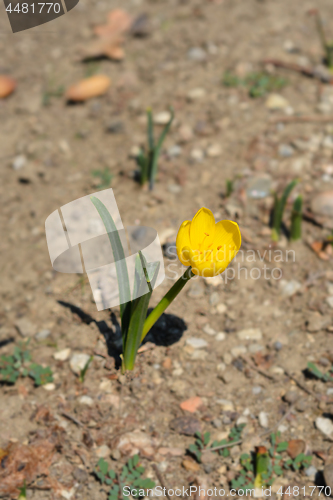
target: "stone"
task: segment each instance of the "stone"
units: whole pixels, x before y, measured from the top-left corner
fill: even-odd
[[[89,406],[93,406],[94,405],[94,401],[91,397],[84,395],[79,398],[79,403],[85,405]]]
[[[327,305],[328,304],[332,309],[333,307],[333,295],[326,298]]]
[[[95,453],[97,457],[102,458],[106,458],[110,456],[111,454],[111,450],[107,445],[103,445],[101,446],[100,446],[95,449]]]
[[[70,348],[66,348],[62,350],[57,352],[53,355],[54,359],[60,361],[65,361],[70,358],[71,353],[71,349]]]
[[[317,429],[318,429],[325,435],[329,437],[333,434],[333,423],[331,419],[322,417],[317,417],[316,421],[315,422]]]
[[[21,318],[16,321],[15,326],[22,337],[30,337],[34,336],[36,332],[36,328],[35,327],[28,319],[24,318]]]
[[[150,437],[149,435],[139,430],[134,431],[125,433],[120,436],[113,441],[113,447],[119,450],[122,455],[128,456],[128,455],[132,456],[138,454],[148,457],[154,456],[154,448],[156,447],[157,443],[155,439]]]
[[[209,300],[210,305],[214,306],[214,305],[218,304],[220,296],[221,295],[217,292],[214,292],[210,295]]]
[[[282,96],[279,94],[273,93],[268,96],[265,105],[269,110],[280,110],[288,108],[290,106],[288,101]]]
[[[183,435],[192,436],[197,432],[202,432],[202,427],[200,421],[196,418],[192,416],[186,416],[182,417],[179,417],[172,420],[169,424],[169,428]]]
[[[156,125],[167,125],[171,118],[171,113],[168,111],[163,111],[159,113],[155,114],[153,120]]]
[[[195,349],[200,349],[204,348],[208,346],[208,344],[204,339],[196,337],[190,337],[186,339],[186,344],[190,346]]]
[[[23,155],[19,155],[15,157],[12,163],[12,168],[15,170],[20,170],[26,165],[27,161],[26,157]]]
[[[91,357],[87,354],[81,353],[74,353],[70,360],[70,367],[74,374],[80,375],[81,371],[83,370],[90,358]]]
[[[43,340],[47,338],[51,333],[51,331],[47,329],[44,329],[40,331],[35,335],[35,338],[38,340]]]
[[[187,471],[194,472],[198,472],[200,469],[200,465],[192,459],[188,458],[186,458],[182,461],[182,465]]]
[[[303,398],[303,399],[298,400],[295,406],[295,409],[299,412],[304,412],[308,409],[309,405],[308,401],[307,400]]]
[[[178,184],[168,184],[167,188],[170,193],[174,194],[178,194],[182,191],[182,187]]]
[[[184,401],[180,404],[180,408],[185,411],[187,411],[191,413],[193,413],[199,409],[202,405],[203,403],[201,398],[197,396],[196,397],[192,397],[185,401]]]
[[[317,470],[313,465],[310,465],[309,467],[305,469],[305,473],[307,477],[309,477],[311,480],[315,480],[316,475],[318,471]]]
[[[56,385],[53,383],[49,383],[42,385],[43,389],[47,391],[52,391],[56,389]]]
[[[281,279],[279,283],[280,291],[282,296],[286,297],[290,297],[296,294],[296,293],[302,289],[302,287],[301,283],[296,280],[292,280],[286,281],[288,280]]]
[[[311,204],[311,208],[312,212],[319,215],[326,216],[332,218],[333,216],[333,190],[330,191],[322,192],[317,195],[312,199]]]
[[[250,329],[245,329],[237,332],[237,337],[241,340],[261,340],[262,338],[262,333],[260,329],[258,328],[248,328]]]
[[[191,152],[190,155],[191,159],[196,162],[202,162],[204,158],[204,152],[203,150],[198,148],[194,148]]]
[[[322,316],[321,314],[317,313],[312,313],[308,318],[306,322],[306,327],[308,332],[312,333],[316,333],[330,325],[331,321],[331,320],[330,316]]]
[[[259,395],[262,391],[262,387],[260,386],[254,386],[252,389],[252,393],[255,395]]]
[[[221,303],[216,306],[216,310],[218,314],[224,314],[227,310],[227,306],[225,304]]]
[[[288,390],[290,391],[287,391],[283,398],[284,400],[290,404],[294,404],[299,398],[299,394],[297,391],[293,390]]]
[[[207,57],[206,51],[200,47],[194,47],[190,49],[187,54],[189,60],[190,59],[191,60],[201,62],[199,61],[204,61]]]
[[[178,131],[179,136],[179,142],[182,143],[186,143],[192,140],[194,136],[193,131],[191,127],[185,124],[181,126]]]
[[[268,416],[266,412],[262,411],[259,414],[259,422],[260,426],[264,428],[268,428],[269,427]]]
[[[330,487],[332,493],[333,491],[333,463],[327,463],[324,468],[323,473],[324,478],[326,486]]]
[[[289,157],[293,155],[295,150],[294,149],[291,145],[287,144],[281,144],[278,149],[278,152],[279,156],[284,157],[284,158]]]
[[[234,405],[232,402],[232,401],[224,399],[218,399],[217,398],[216,403],[220,405],[224,411],[234,411]]]
[[[171,146],[167,151],[167,155],[171,158],[180,156],[182,152],[182,150],[181,146],[180,146],[176,144],[176,145]]]
[[[274,344],[274,348],[276,351],[280,351],[281,350],[283,346],[281,342],[280,341],[276,341]]]
[[[234,347],[230,350],[231,355],[235,358],[236,358],[239,356],[243,355],[247,353],[247,349],[245,346],[241,345]]]
[[[217,334],[215,338],[218,341],[224,341],[226,338],[226,333],[224,332],[221,332],[217,333]]]
[[[194,101],[199,100],[205,97],[206,95],[206,90],[203,88],[195,88],[188,92],[187,96],[187,100],[191,102]]]
[[[106,125],[106,132],[110,133],[111,134],[118,134],[124,132],[124,124],[122,121],[116,120],[117,121],[112,121]]]
[[[191,298],[200,298],[204,295],[205,291],[202,281],[192,281],[191,285],[190,283],[190,288],[188,292],[187,291],[187,296]]]
[[[260,344],[256,343],[253,343],[255,344],[251,344],[248,348],[248,351],[252,354],[254,354],[263,350],[264,350],[264,346]]]
[[[217,332],[208,324],[205,324],[203,328],[203,332],[207,334],[207,335],[211,335],[212,336],[216,335]]]
[[[270,177],[266,176],[257,176],[250,178],[248,183],[246,193],[249,198],[254,199],[261,199],[265,198],[269,196],[271,192],[272,182]]]
[[[222,149],[220,144],[216,143],[215,144],[211,144],[206,150],[206,153],[208,157],[215,158],[220,157],[222,154]]]

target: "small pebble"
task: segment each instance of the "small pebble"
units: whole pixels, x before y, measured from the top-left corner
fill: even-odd
[[[333,434],[333,424],[332,420],[328,418],[318,417],[315,422],[316,424],[317,429],[318,429],[324,434],[329,437]]]
[[[182,152],[182,148],[178,145],[172,145],[167,151],[167,155],[171,158],[180,156]]]
[[[296,280],[292,280],[288,281],[283,279],[281,279],[279,283],[280,291],[282,296],[289,297],[290,297],[297,293],[302,287],[301,283]]]
[[[38,340],[43,340],[47,338],[51,333],[51,331],[47,329],[46,329],[39,331],[35,336],[35,338]]]
[[[264,346],[260,344],[256,343],[253,343],[255,344],[251,344],[248,348],[248,351],[252,354],[254,354],[263,350],[264,350]]]
[[[221,148],[220,144],[212,144],[207,148],[206,153],[208,157],[215,158],[221,156],[222,152],[222,148]]]
[[[43,389],[47,391],[52,391],[56,389],[56,385],[53,383],[49,383],[42,385]]]
[[[282,96],[278,94],[273,93],[268,96],[268,97],[265,104],[268,109],[271,110],[279,110],[284,109],[289,107],[289,102]]]
[[[293,390],[290,390],[286,392],[283,399],[287,402],[291,404],[294,404],[299,398],[299,394],[298,392]]]
[[[15,157],[12,163],[12,168],[15,170],[19,170],[23,168],[26,165],[27,161],[26,157],[23,155],[19,155]]]
[[[35,327],[28,319],[24,318],[21,318],[16,321],[15,326],[20,334],[24,337],[30,337],[35,335]]]
[[[206,90],[203,88],[195,88],[188,92],[187,97],[188,101],[193,102],[191,101],[199,100],[205,97],[206,95]]]
[[[333,307],[333,295],[326,298],[327,305],[328,304],[332,309]]]
[[[209,300],[210,305],[215,305],[219,302],[220,294],[218,292],[214,292],[210,295]]]
[[[155,124],[158,125],[165,125],[170,121],[171,117],[171,115],[169,111],[162,111],[164,112],[157,113],[154,117],[153,119]]]
[[[225,304],[221,303],[216,306],[216,310],[218,314],[224,314],[227,310],[227,306]]]
[[[248,329],[245,329],[237,332],[237,337],[241,340],[261,340],[262,338],[262,333],[260,329],[258,328],[252,328]]]
[[[71,357],[70,362],[70,367],[73,372],[78,375],[79,375],[86,365],[90,357],[88,354],[80,353],[76,353]]]
[[[215,336],[217,332],[208,324],[206,324],[203,328],[203,332],[207,334],[213,336],[214,334]]]
[[[169,184],[167,187],[168,191],[173,194],[178,194],[182,191],[182,187],[178,184]]]
[[[213,419],[212,423],[214,427],[218,429],[222,427],[222,423],[221,419],[217,418],[216,418],[214,419]]]
[[[255,395],[259,395],[262,391],[262,387],[258,386],[254,386],[252,389],[252,393]]]
[[[309,467],[305,469],[305,472],[306,476],[313,480],[314,480],[317,473],[318,472],[316,468],[312,465],[309,466]]]
[[[109,457],[111,453],[111,449],[106,445],[103,445],[95,449],[95,453],[97,457],[101,458],[105,458]]]
[[[326,486],[330,487],[331,489],[331,496],[333,492],[333,463],[327,463],[324,468],[323,473],[324,478]]]
[[[266,412],[261,411],[259,414],[259,422],[260,426],[264,428],[268,428],[269,425],[268,420],[268,416]]]
[[[206,59],[207,55],[205,50],[200,47],[193,47],[188,51],[187,55],[190,60],[197,61],[203,61]]]
[[[80,397],[79,402],[82,404],[89,406],[93,406],[94,404],[94,402],[92,398],[88,396],[84,395]]]
[[[224,411],[234,411],[234,406],[232,402],[232,401],[224,399],[218,399],[217,398],[216,403],[220,405]]]
[[[276,341],[274,344],[274,348],[276,351],[280,351],[281,350],[283,346],[281,342],[280,341]]]
[[[69,348],[65,348],[67,349],[64,349],[55,353],[53,356],[55,360],[61,361],[65,361],[65,360],[69,359],[71,353],[71,349]]]
[[[293,155],[294,153],[294,148],[288,144],[281,144],[278,149],[278,154],[282,157],[289,157]]]
[[[226,338],[226,333],[224,332],[221,332],[217,333],[217,334],[215,338],[218,341],[224,341]]]
[[[241,345],[235,347],[230,350],[231,355],[235,358],[241,355],[242,355],[246,354],[247,350],[247,348],[245,346]]]
[[[196,162],[202,162],[204,158],[204,151],[198,148],[196,148],[192,150],[190,154],[191,159],[195,161]]]
[[[208,346],[208,344],[204,339],[195,337],[188,337],[190,338],[186,339],[186,344],[194,348],[195,349],[200,349],[204,348]]]

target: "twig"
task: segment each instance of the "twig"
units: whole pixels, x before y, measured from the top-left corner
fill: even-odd
[[[83,428],[85,428],[84,424],[83,424],[73,416],[70,414],[64,411],[62,413],[63,416],[72,421],[77,425]]]
[[[314,393],[298,380],[295,376],[291,374],[288,370],[284,369],[285,374],[291,379],[305,392],[313,397],[318,401],[320,402],[322,401],[321,397],[317,395]]]
[[[305,123],[309,123],[313,122],[318,123],[332,123],[333,121],[333,116],[301,115],[295,116],[283,116],[271,118],[269,122],[273,124],[278,123],[293,123],[298,122]]]
[[[240,356],[243,361],[247,364],[248,364],[250,368],[256,371],[263,376],[275,382],[277,381],[275,377],[262,370],[249,360],[243,356]]]
[[[264,65],[265,64],[270,64],[274,66],[286,69],[297,72],[311,78],[314,78],[325,83],[332,83],[332,78],[326,78],[317,73],[313,68],[309,67],[305,67],[301,65],[280,60],[274,59],[267,59],[262,61]]]
[[[236,445],[241,444],[243,441],[243,439],[236,441],[232,441],[229,443],[220,446],[212,447],[214,448],[209,448],[202,450],[202,454],[203,453],[210,451],[210,452],[219,450],[223,449]]]
[[[168,488],[165,485],[165,483],[161,473],[160,472],[156,464],[152,464],[152,466],[162,487],[165,492],[168,499],[169,500],[171,500],[171,498],[168,492]]]

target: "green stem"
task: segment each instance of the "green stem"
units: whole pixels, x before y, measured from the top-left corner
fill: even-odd
[[[141,338],[141,343],[149,331],[170,304],[176,297],[180,292],[186,284],[194,275],[190,266],[171,288],[162,299],[149,315],[145,321]]]

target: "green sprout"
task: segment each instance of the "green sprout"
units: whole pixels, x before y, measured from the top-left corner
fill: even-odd
[[[53,81],[52,80],[47,83],[45,90],[43,91],[42,98],[42,105],[45,107],[49,106],[53,97],[58,98],[62,97],[65,91],[65,87],[62,85],[57,85],[59,86],[54,85]]]
[[[172,107],[170,107],[171,116],[169,122],[165,126],[157,142],[155,144],[153,125],[153,119],[152,110],[148,107],[147,114],[147,126],[148,146],[147,150],[141,149],[137,159],[137,163],[140,170],[140,184],[143,185],[149,180],[150,191],[152,190],[156,179],[158,167],[158,161],[162,145],[170,128],[174,118],[174,112]]]
[[[321,380],[325,382],[333,382],[333,364],[326,373],[321,372],[314,363],[309,362],[307,366],[307,368],[310,374]]]
[[[224,196],[229,197],[233,193],[234,189],[234,182],[232,180],[228,179],[226,181],[226,195]]]
[[[264,72],[251,72],[247,74],[244,78],[241,78],[228,71],[224,73],[222,81],[223,85],[227,87],[243,87],[247,89],[250,97],[254,98],[263,96],[270,92],[282,89],[288,83],[286,79]]]
[[[328,42],[325,33],[321,16],[320,17],[319,11],[315,9],[315,10],[311,12],[315,15],[316,26],[317,30],[322,46],[323,49],[325,53],[325,62],[329,69],[333,71],[333,41]]]
[[[85,365],[81,371],[80,372],[79,379],[81,383],[84,383],[85,376],[90,365],[94,357],[91,355],[87,361]]]
[[[288,184],[284,190],[284,191],[280,199],[275,192],[274,196],[275,200],[274,205],[273,218],[272,239],[274,241],[278,241],[281,229],[283,217],[284,212],[288,198],[291,192],[298,182],[297,178]]]
[[[227,438],[220,441],[214,441],[210,444],[210,432],[203,433],[203,434],[199,432],[195,433],[196,439],[195,443],[189,446],[188,451],[196,458],[199,463],[201,463],[202,455],[203,451],[209,451],[216,452],[224,457],[228,457],[230,454],[229,448],[230,448],[238,444],[241,439],[241,435],[244,428],[246,424],[240,424],[232,428]]]
[[[107,167],[105,167],[104,170],[95,170],[92,172],[92,176],[95,177],[99,178],[101,182],[100,183],[97,187],[99,189],[105,189],[109,187],[111,183],[113,176],[113,175]]]
[[[121,473],[116,473],[113,469],[109,469],[108,463],[102,458],[99,461],[95,470],[95,474],[101,483],[110,486],[110,490],[108,494],[108,500],[124,500],[128,497],[127,490],[133,490],[132,496],[137,499],[146,496],[147,490],[155,488],[155,482],[148,478],[142,478],[146,469],[139,464],[139,455],[135,454],[123,467]]]
[[[290,239],[293,241],[295,241],[302,238],[302,211],[303,199],[301,195],[299,195],[295,200],[294,202],[292,211],[291,216],[291,220]]]
[[[44,367],[35,363],[31,363],[31,354],[27,349],[29,342],[28,340],[25,344],[21,343],[17,346],[15,346],[14,353],[9,356],[0,356],[0,382],[11,384],[15,384],[15,383],[19,377],[31,377],[34,381],[36,386],[44,385],[53,381],[52,371],[51,371],[50,367]]]

